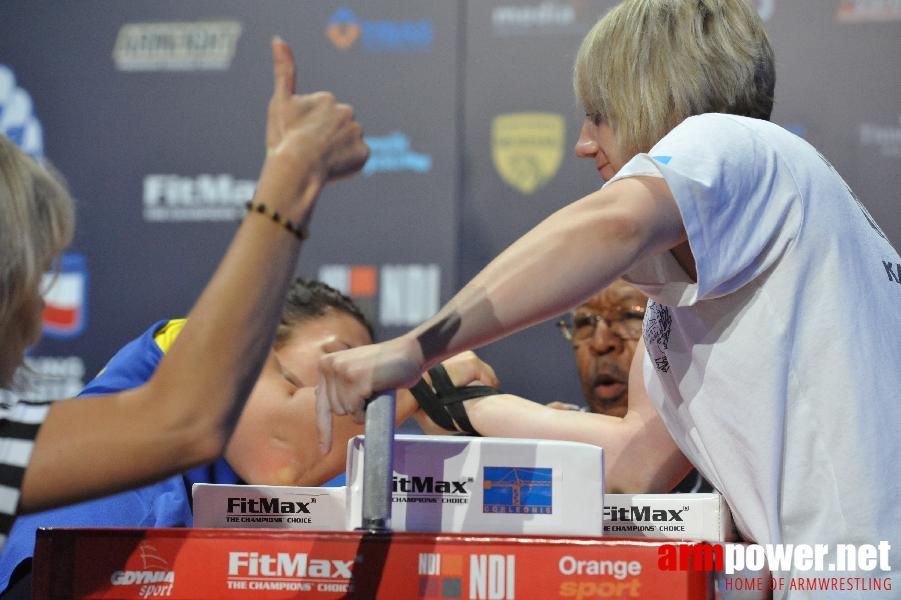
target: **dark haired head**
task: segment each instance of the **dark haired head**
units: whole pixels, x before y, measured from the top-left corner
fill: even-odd
[[[339,311],[350,315],[366,328],[371,338],[374,338],[373,327],[352,299],[327,284],[298,277],[292,284],[287,294],[279,326],[276,335],[275,345],[279,346],[289,338],[293,327],[300,323],[318,318],[332,311]]]

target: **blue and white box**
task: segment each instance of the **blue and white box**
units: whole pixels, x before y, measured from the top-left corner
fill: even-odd
[[[390,528],[395,531],[461,533],[550,535],[597,537],[603,534],[603,451],[600,447],[576,442],[481,437],[396,435],[393,448],[394,465]],[[359,527],[362,520],[363,486],[363,468],[365,457],[365,436],[358,436],[349,440],[347,472],[348,490],[347,501],[348,521],[351,528]]]

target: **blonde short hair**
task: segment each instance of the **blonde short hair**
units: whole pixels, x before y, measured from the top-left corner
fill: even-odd
[[[615,134],[623,160],[648,150],[674,127],[689,116],[711,112],[729,113],[768,120],[772,109],[775,74],[773,52],[760,17],[746,0],[625,0],[600,19],[583,39],[574,66],[574,88],[576,96],[590,116],[608,121]]]
[[[41,280],[44,274],[71,240],[74,229],[74,214],[71,200],[62,183],[5,137],[0,134],[0,387],[10,387],[15,371],[22,363],[25,350],[39,338],[42,322]]]

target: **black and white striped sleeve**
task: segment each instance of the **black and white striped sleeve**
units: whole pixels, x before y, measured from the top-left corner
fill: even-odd
[[[18,400],[10,391],[0,389],[0,548],[3,545],[15,519],[21,493],[21,484],[34,447],[34,440],[41,425],[46,417],[50,402],[37,402]]]

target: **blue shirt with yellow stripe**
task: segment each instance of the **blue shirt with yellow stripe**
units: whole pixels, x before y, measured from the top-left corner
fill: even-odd
[[[139,528],[192,526],[191,491],[193,483],[210,483],[231,484],[240,483],[240,479],[223,458],[214,463],[197,468],[146,487],[56,509],[18,517],[0,556],[0,592],[8,587],[11,575],[19,564],[33,556],[36,528],[41,527],[132,527]],[[184,325],[185,319],[159,321],[116,353],[96,378],[85,387],[80,396],[104,394],[137,387],[148,380]]]

